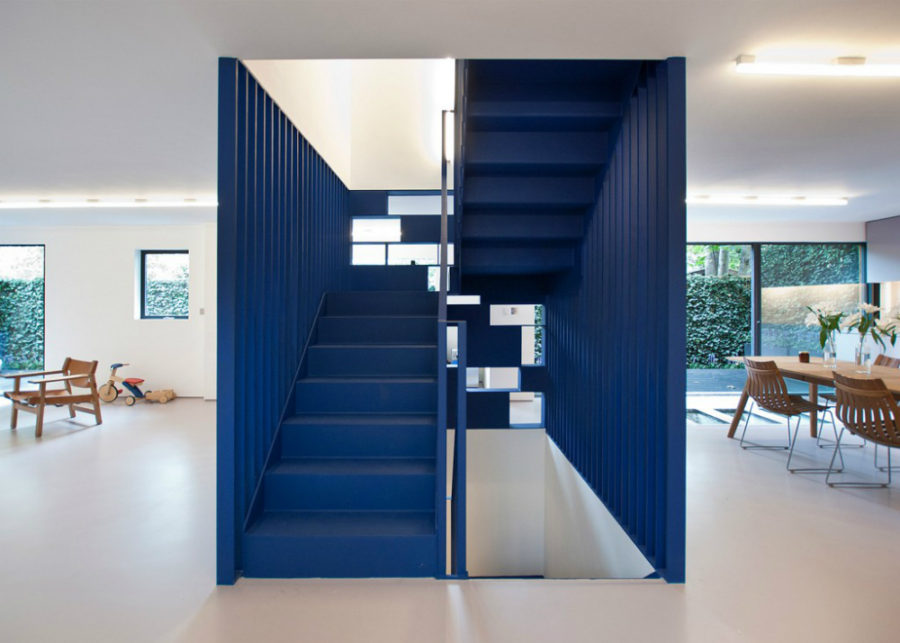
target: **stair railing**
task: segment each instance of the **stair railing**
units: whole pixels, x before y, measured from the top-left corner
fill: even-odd
[[[278,450],[280,443],[280,434],[286,418],[292,413],[295,406],[295,393],[297,384],[307,364],[308,351],[313,339],[316,335],[319,323],[324,311],[328,292],[321,293],[320,300],[303,346],[286,398],[281,410],[278,421],[266,454],[259,477],[256,482],[243,522],[243,532],[247,530],[252,522],[258,518],[261,511],[263,488],[264,474],[278,455]]]
[[[438,334],[438,382],[436,477],[436,527],[438,539],[437,562],[438,574],[442,576],[446,573],[446,548],[447,529],[446,503],[450,500],[451,528],[450,539],[451,563],[449,577],[466,578],[466,361],[467,334],[465,321],[447,321],[448,259],[448,192],[447,185],[448,169],[452,161],[448,153],[452,140],[448,140],[447,123],[452,122],[453,112],[445,109],[441,116],[442,145],[441,180],[441,223]],[[446,439],[448,424],[447,375],[449,364],[447,345],[447,334],[448,324],[453,324],[458,328],[457,371],[457,403],[454,439],[453,460],[451,466],[451,496],[447,497],[447,448]]]

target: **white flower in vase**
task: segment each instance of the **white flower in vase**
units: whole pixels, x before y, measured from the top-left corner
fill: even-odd
[[[841,327],[846,330],[849,329],[854,328],[858,325],[862,318],[861,312],[855,312],[841,321]]]

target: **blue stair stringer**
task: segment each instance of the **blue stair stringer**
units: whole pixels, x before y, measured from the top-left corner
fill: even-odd
[[[283,419],[243,541],[243,574],[250,577],[436,577],[435,484],[437,369],[437,294],[432,292],[329,292],[294,392],[294,414]]]

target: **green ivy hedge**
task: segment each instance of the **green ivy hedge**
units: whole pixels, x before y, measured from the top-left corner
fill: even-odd
[[[186,280],[176,281],[150,281],[146,284],[145,305],[145,312],[146,316],[165,317],[187,317],[189,313],[189,286]]]
[[[807,285],[821,285],[845,283],[858,283],[860,279],[861,258],[860,244],[854,243],[843,244],[765,244],[761,246],[761,288]]]
[[[44,279],[28,280],[0,280],[0,355],[3,370],[41,370],[44,366]]]
[[[745,346],[750,342],[751,286],[749,277],[721,277],[687,276],[686,314],[687,320],[687,368],[716,368],[739,367],[726,361],[727,356],[742,354]]]

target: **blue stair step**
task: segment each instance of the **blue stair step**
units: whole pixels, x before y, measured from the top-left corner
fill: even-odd
[[[387,458],[363,458],[353,459],[331,458],[303,458],[299,459],[283,459],[266,471],[264,482],[264,506],[266,511],[322,510],[414,511],[434,510],[435,459]]]
[[[349,343],[366,344],[405,344],[426,343],[435,344],[437,339],[437,328],[436,315],[425,316],[324,316],[319,319],[317,338],[317,344],[345,344]]]
[[[287,418],[281,429],[281,455],[286,458],[307,457],[346,457],[426,458],[434,456],[436,445],[436,419],[435,415],[409,414],[322,414],[316,415],[298,415]]]
[[[352,512],[265,512],[250,526],[243,539],[244,576],[252,577],[288,578],[293,577],[424,577],[437,575],[434,512]]]
[[[296,389],[296,413],[436,413],[437,378],[419,377],[389,378],[314,378],[308,377],[298,381]]]
[[[400,316],[436,315],[438,306],[438,293],[423,290],[421,291],[348,291],[328,293],[325,306],[325,315],[332,316],[375,316],[379,315]]]
[[[313,377],[324,376],[376,376],[380,375],[395,376],[403,375],[412,376],[426,376],[435,374],[437,361],[437,344],[398,344],[394,345],[366,344],[318,344],[309,347],[308,358],[308,374]]]
[[[493,132],[484,131],[472,131],[467,138],[466,161],[466,176],[471,177],[486,173],[492,173],[496,175],[547,174],[558,176],[569,174],[594,174],[601,168],[607,155],[607,135],[602,132],[508,131]]]
[[[468,106],[467,124],[470,131],[483,130],[540,130],[544,131],[605,129],[621,117],[622,105],[620,101],[534,100],[501,101],[479,100],[471,100]]]
[[[519,214],[511,218],[509,214],[474,214],[463,218],[462,223],[463,238],[467,241],[516,240],[538,239],[543,240],[562,240],[575,241],[581,239],[584,233],[585,220],[583,215],[555,214]]]
[[[487,247],[463,247],[462,252],[462,263],[465,274],[503,275],[551,274],[570,270],[574,265],[574,252],[572,248],[562,247],[507,247],[503,246]]]
[[[543,208],[557,206],[569,207],[580,206],[586,207],[593,204],[595,196],[595,177],[520,177],[498,176],[475,176],[467,179],[463,196],[466,206],[502,208]]]

